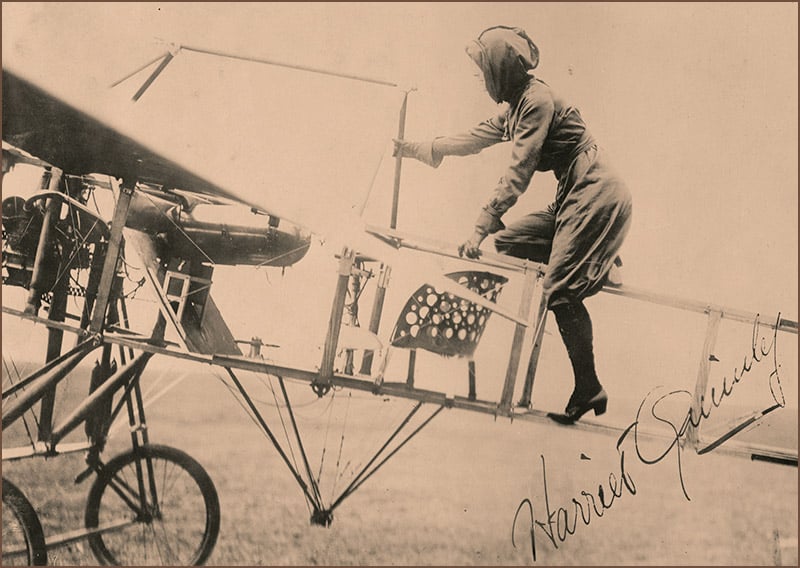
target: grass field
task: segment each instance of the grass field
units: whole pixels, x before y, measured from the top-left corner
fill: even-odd
[[[536,520],[546,522],[541,455],[546,461],[548,498],[552,511],[567,506],[584,491],[596,495],[600,484],[608,488],[610,472],[619,477],[620,459],[611,436],[447,410],[339,508],[331,528],[312,527],[300,490],[275,452],[222,384],[207,367],[162,362],[146,373],[145,386],[187,374],[186,378],[149,408],[148,423],[152,441],[181,448],[202,463],[214,480],[222,505],[221,535],[209,563],[218,565],[533,564],[529,537],[530,517],[524,514],[514,530],[517,548],[512,545],[512,525],[518,505],[527,497],[533,502]],[[593,516],[588,526],[579,521],[576,531],[555,548],[541,529],[536,529],[537,565],[614,564],[641,565],[761,565],[797,563],[797,468],[714,455],[699,456],[685,451],[681,470],[690,501],[683,496],[675,455],[650,466],[627,454],[625,470],[635,483],[636,496],[625,491],[600,518]],[[325,493],[336,483],[339,490],[411,407],[411,402],[338,391],[333,406],[329,396],[318,400],[305,385],[289,385],[302,431],[306,434],[313,469],[319,467],[322,441],[328,441],[322,477]],[[72,480],[82,469],[82,455],[4,463],[3,473],[26,493],[40,514],[47,535],[80,527],[89,482],[76,486]],[[283,434],[268,384],[249,376],[246,383],[281,439]],[[50,550],[51,564],[94,564],[96,560],[83,542]],[[127,446],[124,428],[114,436],[105,455],[110,457]],[[62,394],[75,397],[85,388],[77,378]],[[11,445],[20,432],[4,432],[4,446]]]

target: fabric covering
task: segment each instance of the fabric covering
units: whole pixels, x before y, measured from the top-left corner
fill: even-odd
[[[487,30],[481,37],[466,50],[484,72],[487,90],[494,100],[508,102],[508,108],[464,133],[435,139],[432,144],[433,164],[437,167],[445,156],[463,156],[477,153],[494,144],[510,140],[512,144],[511,160],[488,202],[481,211],[474,227],[483,235],[497,233],[495,240],[497,251],[550,265],[543,285],[551,306],[568,298],[584,298],[597,292],[602,287],[630,226],[632,203],[630,192],[588,130],[578,110],[567,103],[545,83],[530,73],[538,61],[538,51],[534,54],[526,39],[513,29],[500,27]],[[555,199],[547,209],[524,217],[507,228],[501,218],[526,190],[535,171],[552,171],[559,181]]]
[[[442,355],[468,357],[473,355],[491,314],[491,310],[447,292],[440,292],[430,285],[423,285],[412,294],[401,312],[391,337],[391,344],[396,347],[424,349]],[[494,303],[507,280],[505,277],[488,272],[472,271],[465,271],[447,274],[446,276]]]

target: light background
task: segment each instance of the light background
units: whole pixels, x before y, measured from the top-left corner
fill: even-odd
[[[797,313],[797,7],[793,4],[415,4],[58,4],[47,6],[23,3],[4,5],[3,62],[70,93],[112,83],[167,49],[159,40],[390,80],[419,89],[410,95],[406,137],[417,140],[461,130],[493,113],[494,106],[475,79],[463,46],[484,28],[499,23],[524,27],[542,50],[539,75],[578,106],[601,145],[606,147],[635,194],[634,224],[624,250],[627,283],[750,309]],[[366,214],[368,221],[387,225],[392,166],[387,141],[395,135],[400,96],[394,89],[271,67],[239,63],[183,52],[130,113],[160,111],[143,125],[127,124],[128,129],[146,132],[146,140],[189,164],[211,171],[214,177],[250,182],[239,191],[318,229],[320,216],[328,219],[326,230],[336,231],[336,214],[365,196],[377,164],[384,156]],[[509,146],[500,145],[475,158],[449,158],[439,170],[405,162],[399,227],[455,243],[465,237],[502,170]],[[553,196],[554,181],[550,173],[536,173],[530,190],[508,215],[509,220],[547,203]],[[142,73],[119,88],[133,90],[145,79]]]
[[[418,90],[410,94],[406,138],[424,139],[465,129],[497,110],[476,79],[464,46],[486,27],[499,24],[524,27],[543,54],[537,74],[577,106],[634,193],[634,222],[622,252],[626,285],[738,308],[797,319],[798,230],[797,147],[797,4],[656,4],[520,3],[436,4],[7,4],[3,4],[3,65],[52,89],[66,100],[247,199],[319,232],[308,258],[285,272],[217,267],[214,294],[237,337],[257,336],[282,345],[279,354],[313,367],[320,359],[336,266],[333,256],[344,243],[375,247],[359,233],[361,222],[388,225],[393,169],[390,140],[396,133],[401,94],[398,89],[182,52],[136,105],[128,100],[147,75],[146,70],[113,90],[102,89],[168,50],[168,44],[187,45],[393,81]],[[604,419],[621,426],[629,423],[642,397],[657,384],[693,386],[705,322],[697,317],[602,296],[590,300],[597,338],[598,368],[615,404]],[[499,145],[471,158],[448,158],[437,171],[409,160],[404,162],[399,229],[456,244],[470,234],[473,221],[503,169],[510,147]],[[550,410],[563,404],[570,390],[568,364],[557,336],[547,335],[534,404]],[[449,269],[447,262],[414,256],[397,258],[383,334],[391,332],[391,318],[428,271]],[[511,329],[496,317],[478,352],[479,373],[491,364],[504,365]],[[554,176],[539,172],[506,221],[545,206],[553,198]],[[737,367],[750,342],[749,326],[723,331],[719,356],[725,363],[711,381]],[[421,375],[436,388],[463,389],[465,371],[420,355]],[[796,348],[790,336],[782,347],[784,388],[791,407],[797,409]],[[36,173],[19,166],[3,182],[3,196],[36,182]],[[3,334],[3,350],[31,344],[28,337]],[[739,395],[761,409],[764,392],[755,386]],[[535,450],[558,455],[559,436],[538,443]],[[797,451],[796,431],[777,436]],[[354,212],[369,193],[363,220]],[[495,395],[480,381],[478,395]],[[392,360],[402,374],[403,356]],[[796,484],[786,489],[796,501]],[[515,288],[505,294],[513,306]]]

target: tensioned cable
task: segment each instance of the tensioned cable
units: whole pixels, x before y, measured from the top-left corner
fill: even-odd
[[[14,383],[7,359],[11,359],[11,364],[14,368],[14,372],[19,380],[20,374],[13,359],[3,356],[3,364],[6,370],[6,373],[9,378],[9,382],[13,385]],[[35,441],[24,413],[22,416],[23,424],[32,447],[35,447]],[[35,425],[36,423],[37,431],[39,428],[39,424],[34,411],[32,413]],[[15,397],[19,396],[16,392]]]
[[[292,464],[282,447],[260,414],[241,383],[233,372],[231,368],[224,367],[228,374],[234,382],[240,394],[244,398],[254,415],[261,429],[269,438],[276,450],[292,473],[307,499],[307,504],[311,503],[318,507],[322,505],[315,502],[314,496],[309,492],[308,487],[299,472]]]
[[[336,395],[336,391],[334,390],[331,396],[331,404],[328,405],[328,417],[326,423],[325,435],[324,436],[320,460],[320,464],[317,476],[317,484],[319,484],[321,479],[324,463],[327,447],[327,443],[333,411],[332,402]]]
[[[370,471],[368,471],[373,464],[396,437],[405,427],[416,413],[422,406],[423,402],[418,402],[412,409],[403,421],[385,442],[381,448],[359,472],[342,493],[334,502],[329,509],[332,510],[337,507],[340,503],[350,495],[379,468],[401,448],[439,412],[437,411],[423,423],[408,437],[383,460],[379,463]]]
[[[358,482],[354,481],[351,485],[339,498],[331,507],[331,510],[352,494],[360,487],[399,451],[446,407],[443,405],[436,410],[414,430],[396,447],[370,471],[363,476],[359,475]],[[365,467],[362,473],[367,472]]]
[[[315,396],[313,399],[303,403],[297,404],[293,404],[294,409],[304,408],[317,405],[319,401],[319,397]],[[263,385],[268,387],[267,382],[274,375],[263,373],[254,373],[253,374]],[[279,402],[275,403],[266,400],[250,396],[253,400],[259,403],[273,407],[283,407],[286,405]],[[325,413],[331,405],[332,399],[323,410],[320,415]],[[307,384],[303,382],[296,383],[292,381],[295,384]]]
[[[288,447],[293,463],[296,474],[298,477],[300,471],[294,451],[294,448],[289,435],[277,397],[271,380],[267,380],[267,385],[272,393],[275,401],[275,405]],[[318,499],[320,498],[316,486],[313,486],[315,499],[310,500],[317,506],[322,506]],[[311,481],[313,485],[313,476]],[[307,487],[304,488],[307,493]]]
[[[302,442],[302,438],[298,427],[295,418],[285,386],[282,376],[278,375],[277,378],[283,394],[296,438],[299,450],[303,459],[309,481],[317,498],[316,502],[320,509],[322,505],[322,499],[318,485],[315,480],[304,446]]]
[[[282,67],[303,71],[359,81],[391,87],[398,87],[398,84],[386,80],[328,70],[309,66],[293,64],[274,60],[249,56],[245,56],[189,46],[181,46],[177,49],[203,54],[232,59]]]
[[[83,238],[80,243],[73,247],[73,251],[70,257],[67,261],[62,269],[58,274],[54,284],[50,291],[58,284],[65,274],[71,271],[70,265],[85,244],[94,229],[100,221],[98,218]],[[68,234],[64,236],[68,238]]]
[[[113,88],[160,60],[158,65],[139,88],[132,98],[134,102],[139,100],[172,60],[182,51],[186,51],[218,57],[287,68],[341,78],[397,88],[398,84],[386,80],[340,72],[314,67],[289,63],[263,58],[248,56],[189,46],[175,46],[174,48],[150,61],[114,83],[109,87]]]
[[[380,155],[378,162],[374,171],[369,185],[366,194],[358,207],[358,216],[363,217],[364,212],[369,201],[371,195],[386,154],[387,146],[385,146]]]
[[[364,463],[369,456],[374,456],[382,452],[381,446],[385,445],[385,441],[382,437],[385,431],[378,431],[377,423],[383,418],[383,423],[387,424],[385,430],[387,432],[396,427],[405,419],[408,412],[406,408],[396,404],[399,399],[383,399],[383,403],[389,402],[390,410],[380,412],[372,414],[370,421],[366,428],[367,431],[374,434],[368,439],[364,437],[364,445],[369,447],[369,451],[365,451],[359,462],[352,467],[352,474],[365,468]],[[340,477],[343,477],[345,472],[341,473]]]
[[[334,482],[331,490],[332,496],[335,495],[336,486],[338,482],[343,476],[343,472],[340,466],[345,436],[345,432],[350,405],[352,398],[352,393],[348,393],[348,403],[345,409],[345,413],[342,428],[340,442],[334,474]]]
[[[142,394],[143,402],[148,405],[152,405],[181,382],[188,376],[188,372],[184,372],[170,383],[154,394],[152,394],[156,389],[159,386],[158,383],[154,383],[148,387],[147,391]],[[124,426],[124,422],[117,422],[108,432],[109,437],[115,434],[117,430]]]
[[[166,57],[170,52],[168,52],[161,54],[135,70],[124,77],[116,81],[110,85],[110,88],[113,88],[129,79],[135,75],[139,73],[156,62]]]

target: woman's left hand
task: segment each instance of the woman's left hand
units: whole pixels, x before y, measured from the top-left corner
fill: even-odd
[[[486,236],[485,234],[475,231],[472,236],[458,247],[459,256],[465,256],[471,259],[476,259],[481,256],[480,245]]]

